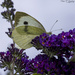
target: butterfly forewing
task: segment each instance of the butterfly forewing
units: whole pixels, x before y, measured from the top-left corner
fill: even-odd
[[[42,29],[46,32],[44,27],[43,27],[41,23],[31,16],[25,13],[21,12],[16,12],[15,19],[15,26],[22,26],[23,25],[27,26],[26,24],[24,24],[24,22],[28,22],[28,25],[29,26],[32,26],[37,27]]]

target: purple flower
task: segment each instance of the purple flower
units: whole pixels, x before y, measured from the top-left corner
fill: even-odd
[[[62,41],[62,45],[61,45],[63,48],[68,46],[69,44],[69,40],[67,39],[63,39]]]
[[[38,73],[43,74],[44,72],[45,71],[41,68],[39,68],[37,72]]]
[[[28,72],[32,72],[35,71],[35,67],[33,65],[33,60],[30,60],[26,65],[25,69],[27,73]]]
[[[75,34],[75,27],[73,30],[73,34]]]
[[[6,62],[7,64],[7,62],[11,63],[12,61],[13,56],[12,55],[8,50],[5,54],[5,52],[0,52],[0,56],[1,60],[0,61],[2,62]]]
[[[47,40],[45,39],[41,40],[40,38],[40,42],[43,47],[45,47],[47,42]]]
[[[49,35],[45,33],[44,33],[41,35],[40,36],[41,39],[45,39],[45,38],[49,37]]]
[[[46,47],[51,47],[52,45],[51,41],[47,41],[46,43]]]
[[[63,32],[57,35],[54,34],[50,36],[48,34],[44,33],[42,35],[38,36],[38,40],[35,38],[32,40],[33,42],[33,46],[37,48],[38,49],[43,49],[43,51],[42,52],[47,54],[49,56],[53,55],[51,56],[56,55],[62,54],[61,55],[68,53],[70,51],[74,51],[75,41],[75,32],[74,34],[75,30],[74,28],[73,30],[71,30],[68,32]],[[35,40],[36,40],[37,41],[35,41]],[[34,41],[33,41],[33,40],[34,40]]]
[[[73,74],[74,75],[74,71],[75,69],[73,65],[75,65],[75,63],[72,63],[68,64],[62,56],[59,56],[57,60],[55,57],[50,58],[46,55],[44,54],[40,54],[38,55],[33,59],[29,61],[26,65],[26,69],[25,67],[26,72],[35,72],[35,71],[40,74],[45,74],[56,75],[54,74],[58,75],[65,74],[65,75],[69,75]],[[72,69],[72,67],[73,67],[73,68]]]
[[[45,69],[48,71],[50,71],[50,66],[47,62],[47,64],[45,64]]]

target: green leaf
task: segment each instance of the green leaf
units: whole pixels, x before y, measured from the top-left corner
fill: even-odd
[[[41,74],[35,73],[32,75],[43,75]]]

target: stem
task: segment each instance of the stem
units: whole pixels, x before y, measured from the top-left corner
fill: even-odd
[[[9,14],[9,19],[11,27],[12,32],[14,29],[14,25],[10,15]],[[13,40],[13,44],[15,48],[15,42]],[[9,9],[7,8],[8,13],[9,11]]]
[[[10,75],[14,75],[14,70],[15,62],[14,64],[14,59],[13,57],[12,63],[10,69],[11,67],[10,71]],[[10,15],[7,16],[9,16],[9,20],[11,25],[11,29],[13,32],[14,28],[14,25]],[[13,41],[14,49],[15,47],[15,42]],[[9,12],[9,9],[7,7],[7,11]],[[10,13],[8,13],[8,14],[9,14]]]
[[[14,59],[11,65],[10,75],[14,75]]]

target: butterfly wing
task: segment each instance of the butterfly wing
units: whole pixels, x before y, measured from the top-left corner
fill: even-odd
[[[12,33],[12,36],[14,41],[20,48],[25,49],[32,47],[31,40],[32,42],[32,39],[41,34],[46,32],[44,28],[41,24],[40,22],[39,22],[35,19],[29,15],[25,13],[21,12],[17,12],[15,16],[15,28]]]
[[[32,47],[32,44],[30,43],[34,37],[35,39],[35,37],[39,35],[20,35],[16,30],[15,28],[12,34],[14,42],[20,47],[20,48],[25,49]]]
[[[26,13],[22,12],[16,12],[15,17],[15,26],[19,26],[24,25],[25,20],[27,23],[28,21],[28,25],[31,26],[38,27],[45,31],[46,33],[46,31],[42,24],[34,18]]]

